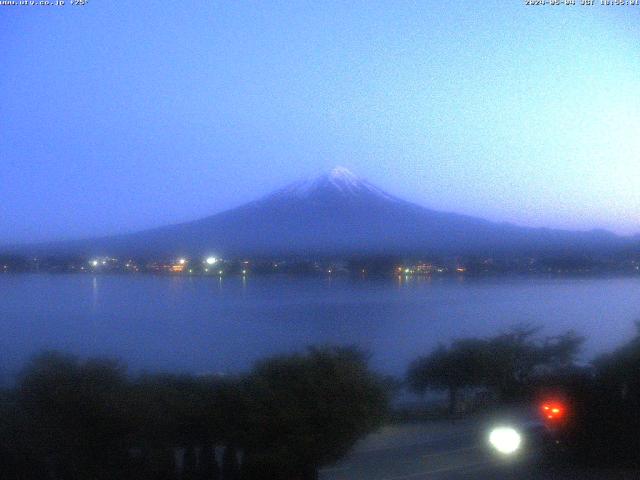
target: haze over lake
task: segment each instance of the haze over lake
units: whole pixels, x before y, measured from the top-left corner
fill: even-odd
[[[412,359],[455,337],[491,335],[518,323],[533,322],[544,326],[547,334],[559,333],[571,328],[587,336],[585,359],[627,340],[634,331],[633,320],[640,318],[640,278],[512,278],[490,279],[365,279],[268,276],[215,278],[136,275],[4,275],[0,275],[0,350],[3,381],[9,381],[30,354],[46,348],[58,349],[82,355],[106,355],[121,358],[133,369],[234,373],[248,368],[254,360],[269,354],[300,350],[311,344],[355,344],[371,351],[373,367],[384,373],[401,374]]]

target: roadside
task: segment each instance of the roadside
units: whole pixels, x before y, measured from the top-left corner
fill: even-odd
[[[320,480],[418,480],[422,479],[453,480],[470,480],[474,479],[509,480],[524,479],[565,480],[628,480],[640,478],[640,472],[628,470],[597,470],[555,465],[551,465],[544,461],[537,447],[533,443],[525,444],[521,452],[513,458],[501,458],[488,448],[486,437],[490,425],[498,421],[494,415],[482,414],[453,422],[444,420],[415,423],[388,425],[359,442],[345,459],[320,472]],[[530,411],[523,408],[513,408],[499,417],[523,428],[531,421]]]

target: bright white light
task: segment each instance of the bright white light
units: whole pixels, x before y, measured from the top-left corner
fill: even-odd
[[[494,448],[499,452],[507,455],[512,454],[518,450],[521,444],[522,439],[520,434],[514,429],[510,427],[497,427],[490,432],[489,441]]]
[[[206,257],[206,262],[208,265],[212,265],[216,263],[217,262],[217,258],[215,257],[208,257],[207,259]]]
[[[182,258],[181,257],[178,261],[178,262],[180,265],[184,265],[186,263],[186,259]]]
[[[91,263],[92,266],[95,267],[98,265],[98,261],[97,260],[93,260]]]

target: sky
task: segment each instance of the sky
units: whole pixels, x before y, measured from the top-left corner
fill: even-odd
[[[83,6],[0,6],[0,244],[33,242],[129,232],[203,217],[242,204],[298,179],[313,177],[341,164],[391,193],[428,207],[525,225],[577,229],[605,228],[621,234],[640,234],[640,52],[640,6],[532,6],[520,1],[449,2],[301,1],[89,2]]]

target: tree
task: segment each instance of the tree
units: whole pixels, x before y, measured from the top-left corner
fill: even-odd
[[[494,388],[503,400],[512,400],[522,393],[523,386],[527,384],[536,366],[544,363],[546,357],[539,343],[534,340],[540,330],[539,326],[521,325],[487,340],[486,345],[487,350],[486,354],[489,361],[486,370],[483,374],[484,385]]]
[[[124,367],[117,362],[108,360],[88,360],[82,363],[74,357],[54,352],[47,352],[33,358],[23,374],[16,393],[16,410],[28,455],[36,462],[42,464],[52,478],[122,478],[126,473],[131,425],[127,422],[126,403],[126,380],[124,374]]]
[[[207,376],[173,375],[159,374],[142,376],[133,383],[131,407],[132,415],[136,417],[138,428],[137,444],[142,446],[147,455],[165,457],[180,448],[184,449],[182,474],[183,478],[216,478],[219,472],[218,466],[214,455],[214,445],[227,442],[236,436],[240,425],[236,420],[237,411],[243,412],[239,399],[238,387],[235,379],[223,379]],[[164,476],[175,475],[175,467],[165,462],[146,462],[158,465],[167,471]],[[196,449],[200,451],[200,455],[196,455]]]
[[[200,457],[198,465],[197,480],[218,480],[220,477],[220,472],[216,458],[215,447],[210,443],[205,443],[200,452]]]
[[[265,478],[299,480],[316,479],[320,466],[339,460],[357,440],[380,424],[385,415],[387,399],[378,377],[369,371],[365,356],[358,350],[351,348],[313,348],[303,355],[296,354],[275,357],[258,363],[247,380],[246,387],[250,404],[250,419],[244,444],[243,478],[252,479]]]
[[[430,388],[437,390],[447,390],[449,397],[449,414],[453,414],[456,410],[458,393],[461,388],[480,385],[484,383],[489,364],[487,342],[479,339],[455,340],[449,348],[441,345],[430,354],[419,358],[410,365],[407,375],[408,383],[413,390],[419,393],[423,393]]]
[[[6,390],[0,390],[0,465],[2,469],[2,478],[8,480],[34,480],[47,477],[47,472],[41,459],[34,456],[28,447],[28,440],[25,436],[23,425],[23,415],[19,415],[15,392]]]
[[[558,375],[567,373],[573,369],[584,339],[571,330],[559,335],[543,337],[539,337],[540,327],[528,325],[521,325],[488,340],[488,348],[489,368],[486,374],[486,385],[495,389],[503,400],[517,400],[527,393],[527,389],[532,385],[535,376],[541,373]]]
[[[240,477],[240,468],[238,464],[236,447],[232,444],[228,444],[225,448],[223,453],[222,466],[222,476],[224,480],[238,480]]]
[[[571,329],[563,334],[545,338],[542,348],[542,358],[547,365],[552,365],[558,368],[573,368],[575,364],[576,359],[582,348],[585,338]]]
[[[585,413],[586,421],[589,426],[589,437],[595,445],[593,450],[605,452],[608,461],[631,463],[637,468],[640,464],[640,393],[640,321],[636,321],[636,335],[611,353],[600,356],[594,363],[596,375],[596,389]]]
[[[456,412],[458,390],[467,387],[478,387],[482,386],[492,388],[497,392],[502,400],[514,400],[522,397],[532,382],[532,378],[538,370],[562,371],[569,368],[573,365],[584,339],[572,331],[556,336],[544,338],[537,338],[540,328],[528,325],[522,325],[496,336],[484,339],[464,339],[454,340],[449,347],[441,345],[428,355],[417,359],[410,366],[407,373],[407,381],[414,391],[421,393],[428,389],[449,391],[449,414]]]
[[[635,403],[640,409],[640,321],[636,321],[636,334],[631,340],[611,353],[602,355],[594,362],[598,376],[599,382],[607,386],[611,390],[628,399]]]

